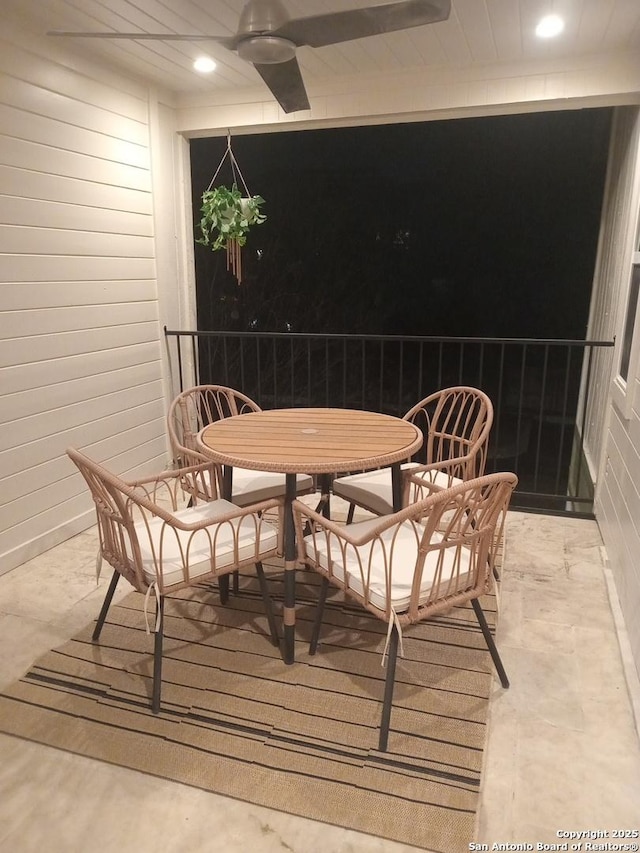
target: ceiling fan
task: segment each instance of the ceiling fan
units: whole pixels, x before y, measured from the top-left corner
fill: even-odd
[[[170,34],[99,32],[72,32],[56,30],[47,33],[52,36],[142,40],[214,41],[230,50],[236,51],[241,58],[252,63],[285,112],[310,109],[309,103],[296,56],[296,48],[303,46],[318,47],[420,26],[445,20],[450,16],[451,0],[406,0],[363,8],[322,14],[299,18],[291,18],[281,0],[248,0],[242,11],[237,32],[232,36],[192,34]]]

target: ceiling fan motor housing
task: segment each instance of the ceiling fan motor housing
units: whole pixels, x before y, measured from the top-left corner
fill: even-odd
[[[242,11],[237,32],[237,52],[242,59],[257,64],[276,64],[289,61],[295,56],[296,46],[292,41],[272,34],[289,21],[289,14],[280,0],[249,0]]]
[[[237,51],[239,56],[243,59],[256,64],[275,64],[288,61],[294,57],[296,52],[296,45],[287,39],[279,37],[266,35],[245,38],[238,42]]]

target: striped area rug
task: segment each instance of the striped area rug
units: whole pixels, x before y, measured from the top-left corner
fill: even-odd
[[[256,579],[243,574],[239,592],[222,608],[215,587],[200,587],[166,600],[162,714],[155,716],[149,711],[153,641],[145,632],[142,595],[132,593],[111,609],[98,646],[91,643],[92,625],[58,649],[44,655],[22,679],[0,694],[0,731],[264,806],[444,853],[463,851],[474,838],[491,677],[491,661],[471,608],[460,608],[405,632],[403,660],[399,658],[388,753],[376,751],[385,670],[380,666],[386,626],[354,606],[345,604],[337,590],[328,601],[318,654],[311,658],[306,651],[317,593],[317,578],[299,572],[296,664],[286,667],[269,639]],[[282,566],[275,561],[266,567],[275,600],[282,600]],[[482,602],[490,622],[494,614],[494,598]]]

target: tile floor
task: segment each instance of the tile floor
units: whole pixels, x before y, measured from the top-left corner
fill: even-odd
[[[640,719],[640,689],[606,565],[606,557],[595,522],[511,512],[508,522],[506,558],[500,592],[499,647],[512,684],[506,692],[495,681],[477,836],[468,843],[488,844],[560,844],[557,831],[640,829],[640,744],[635,720]],[[9,737],[0,734],[0,850],[15,853],[88,853],[148,853],[217,853],[290,851],[309,853],[401,853],[412,848],[253,806]],[[95,531],[85,532],[0,578],[0,688],[20,676],[40,653],[62,642],[97,615],[107,579],[96,588],[94,574],[96,546]]]

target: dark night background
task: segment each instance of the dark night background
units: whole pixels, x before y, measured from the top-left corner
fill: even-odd
[[[226,270],[226,253],[195,247],[199,330],[242,330],[386,334],[585,338],[605,176],[611,112],[608,108],[586,110],[308,131],[294,131],[232,137],[232,148],[250,192],[264,196],[267,221],[253,229],[243,252],[243,280],[240,286]],[[194,222],[198,222],[201,193],[207,188],[226,148],[226,138],[191,140]],[[216,182],[230,184],[232,176],[228,158]]]

